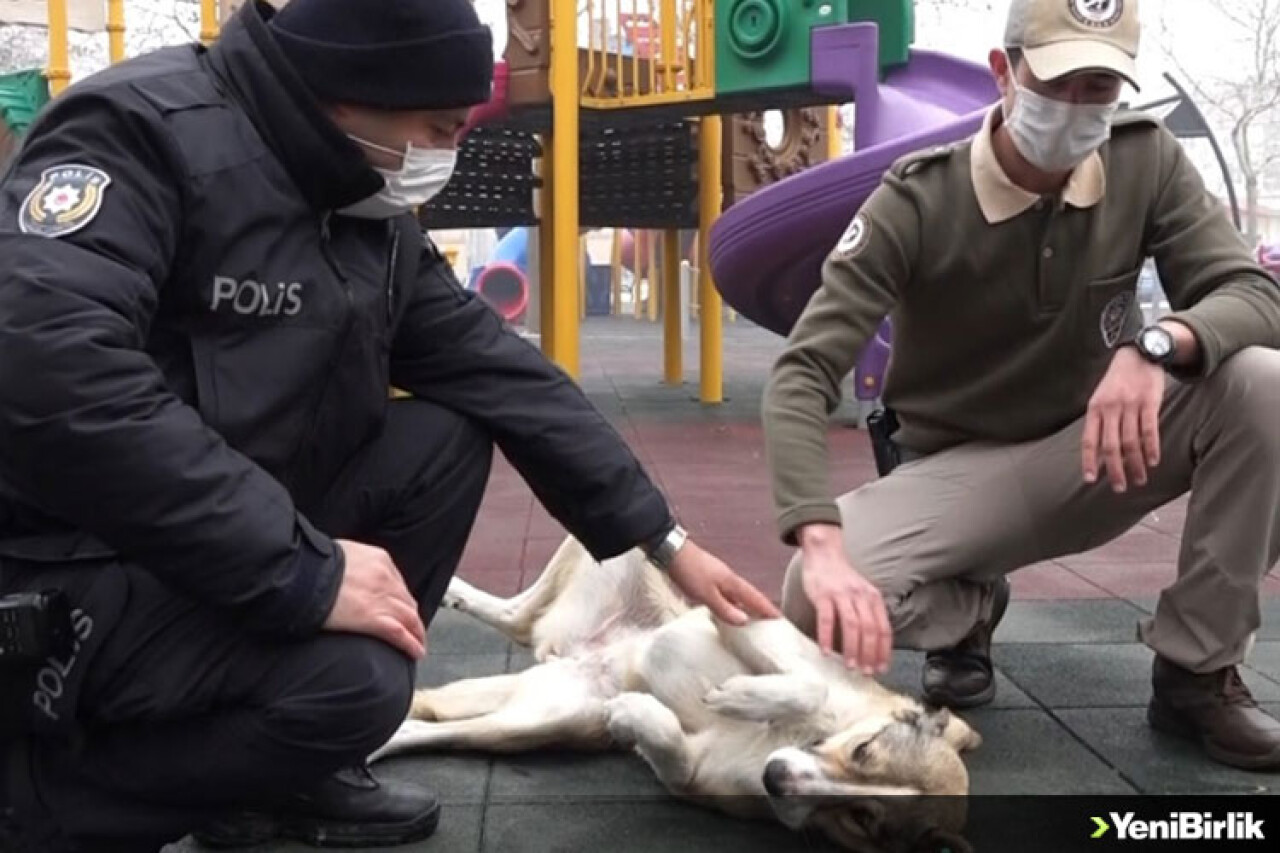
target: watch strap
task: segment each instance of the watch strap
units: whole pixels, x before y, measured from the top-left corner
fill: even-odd
[[[669,568],[677,553],[684,545],[688,538],[687,531],[678,524],[674,524],[668,531],[646,550],[646,557],[654,566],[664,571]]]

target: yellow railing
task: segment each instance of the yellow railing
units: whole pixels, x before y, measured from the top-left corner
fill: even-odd
[[[622,108],[713,99],[714,93],[714,0],[588,0],[579,6],[578,45],[586,59],[581,78],[581,105],[594,108]]]
[[[47,0],[49,59],[46,74],[50,87],[50,93],[55,96],[64,91],[71,79],[68,45],[69,33],[68,0]],[[112,63],[125,59],[125,0],[105,0],[107,9],[106,30],[108,37],[108,56]],[[219,31],[219,10],[217,0],[201,0],[200,39],[207,44],[216,38]]]

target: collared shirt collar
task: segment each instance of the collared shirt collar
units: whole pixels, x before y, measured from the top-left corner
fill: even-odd
[[[1041,197],[1016,185],[1006,174],[996,157],[991,136],[1001,120],[1001,108],[998,104],[987,115],[982,127],[974,138],[971,154],[971,176],[980,209],[989,224],[995,224],[1014,218],[1035,204]],[[1063,190],[1063,201],[1078,208],[1086,208],[1097,204],[1105,195],[1106,175],[1101,156],[1095,151],[1073,170]]]

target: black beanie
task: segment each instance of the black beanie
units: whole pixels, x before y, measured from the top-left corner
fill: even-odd
[[[489,101],[493,74],[492,36],[488,28],[482,25],[471,0],[292,0],[272,16],[268,25],[283,54],[308,86],[323,100],[384,109],[444,109],[474,106]]]

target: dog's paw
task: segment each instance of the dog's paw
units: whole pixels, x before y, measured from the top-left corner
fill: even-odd
[[[753,676],[738,675],[730,677],[719,685],[708,690],[703,697],[703,703],[711,710],[718,713],[734,714],[751,707],[753,695]]]
[[[438,720],[431,694],[433,691],[426,690],[419,690],[414,693],[408,719],[429,722]]]
[[[466,610],[466,602],[462,595],[451,586],[446,591],[441,601],[441,607],[460,611]]]
[[[428,731],[430,723],[409,719],[401,723],[397,730],[388,741],[368,756],[366,760],[369,765],[386,758],[399,755],[413,750],[420,745],[424,732]]]
[[[605,703],[608,730],[612,738],[621,746],[632,746],[636,743],[639,731],[648,726],[656,714],[661,714],[665,707],[653,696],[641,693],[627,692],[618,695]]]

